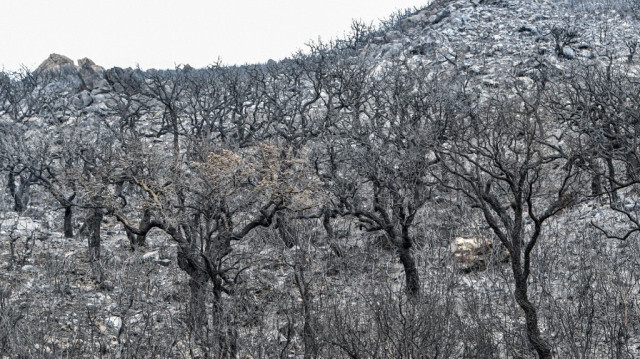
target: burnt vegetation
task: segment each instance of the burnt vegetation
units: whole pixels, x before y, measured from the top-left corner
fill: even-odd
[[[443,26],[455,20],[459,2],[438,1],[425,8],[396,14],[375,28],[354,22],[351,34],[336,42],[310,44],[308,50],[278,62],[242,66],[178,67],[172,70],[109,69],[105,70],[54,68],[0,74],[0,266],[0,356],[20,358],[95,357],[139,358],[631,358],[640,356],[640,133],[640,81],[635,53],[637,36],[602,41],[604,47],[582,46],[581,33],[563,22],[513,33],[519,37],[538,36],[530,58],[501,69],[501,78],[486,79],[486,72],[465,63],[473,49],[451,45],[446,51],[425,42],[405,51],[409,56],[375,50],[418,27]],[[637,21],[633,7],[625,2],[566,2],[571,12],[606,8],[629,21]],[[469,7],[508,10],[510,1],[474,1]]]

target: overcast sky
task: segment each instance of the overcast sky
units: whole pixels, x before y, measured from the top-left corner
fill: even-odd
[[[143,68],[172,68],[177,64],[189,64],[195,67],[202,67],[221,59],[224,64],[238,64],[262,62],[284,58],[301,49],[311,40],[328,40],[344,34],[348,30],[353,19],[374,23],[398,10],[424,6],[429,0],[177,0],[0,0],[0,68],[16,71],[22,64],[33,69],[52,53],[58,53],[76,60],[85,56],[105,67],[132,67],[138,65]]]

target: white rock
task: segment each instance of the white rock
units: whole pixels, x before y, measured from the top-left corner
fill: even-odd
[[[121,328],[122,324],[122,320],[120,317],[116,316],[112,316],[107,319],[107,325],[108,325],[117,331],[119,331]]]
[[[492,240],[484,238],[472,238],[456,237],[450,246],[450,251],[454,259],[460,266],[464,272],[481,271],[485,269],[488,262],[492,260],[499,261],[506,259],[507,252],[496,253],[497,257],[493,257],[494,253],[493,246],[494,244]]]
[[[148,252],[143,255],[142,258],[144,261],[151,260],[158,260],[159,258],[159,252],[157,251],[150,251],[152,252]]]
[[[32,265],[25,265],[21,267],[21,270],[25,272],[37,272],[38,270],[37,268]]]
[[[568,47],[564,47],[563,50],[563,56],[568,59],[574,59],[576,55],[574,50]]]

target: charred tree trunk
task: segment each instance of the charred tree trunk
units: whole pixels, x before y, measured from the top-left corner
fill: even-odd
[[[148,226],[151,220],[151,212],[149,209],[145,209],[143,213],[143,216],[140,222],[140,228],[143,228]],[[136,238],[136,245],[141,246],[147,245],[146,244],[146,234],[144,235],[137,235]]]
[[[225,318],[222,300],[222,295],[223,291],[222,280],[217,276],[213,281],[213,300],[212,313],[213,327],[211,331],[212,333],[212,343],[216,351],[215,354],[217,358],[236,358],[237,354],[237,330],[233,327],[228,325]]]
[[[419,295],[420,289],[420,281],[418,272],[415,261],[411,252],[411,241],[409,238],[405,238],[402,245],[398,249],[399,256],[405,272],[406,290],[407,294],[412,297]]]
[[[86,225],[88,232],[88,248],[90,265],[92,272],[92,277],[99,283],[103,282],[104,278],[104,273],[100,262],[101,242],[101,238],[100,234],[101,230],[101,224],[104,214],[103,210],[100,208],[94,208],[90,216],[87,220]]]
[[[313,322],[312,307],[312,294],[309,288],[308,283],[305,279],[305,274],[306,258],[301,258],[300,262],[296,263],[294,267],[294,276],[295,284],[301,296],[303,316],[304,321],[303,328],[304,358],[315,358],[318,354],[318,349]]]
[[[592,195],[598,196],[602,194],[603,190],[602,179],[603,175],[599,165],[596,159],[591,158],[589,161],[589,166],[593,172],[593,176],[591,182],[591,189]]]
[[[205,339],[207,334],[208,317],[206,312],[207,294],[207,287],[210,277],[209,273],[206,271],[202,262],[199,250],[192,248],[192,244],[185,244],[178,247],[178,266],[189,275],[189,283],[190,295],[187,313],[187,317],[188,327],[199,340]]]
[[[542,337],[539,326],[536,308],[530,301],[528,297],[526,280],[521,275],[517,275],[515,281],[515,297],[516,301],[523,311],[525,315],[526,329],[529,342],[537,353],[540,359],[548,359],[552,358],[552,351],[550,346]]]
[[[9,172],[7,185],[10,193],[14,201],[14,210],[18,213],[22,213],[25,211],[28,204],[28,198],[29,182],[21,179],[18,187],[16,184],[16,178],[15,173]],[[20,178],[20,176],[17,177]]]
[[[89,258],[92,263],[100,259],[101,245],[101,238],[100,234],[101,228],[101,224],[104,214],[101,208],[95,208],[87,221],[88,238]]]
[[[146,234],[142,235],[135,234],[129,230],[125,228],[130,244],[131,251],[135,251],[138,247],[146,245]],[[149,224],[151,220],[151,213],[149,209],[145,209],[143,213],[143,217],[141,219],[139,224],[139,228],[146,228]]]
[[[524,239],[521,234],[522,228],[522,207],[517,205],[515,225],[511,229],[511,245],[509,249],[513,275],[515,283],[515,290],[514,295],[517,303],[523,311],[525,316],[526,330],[529,341],[533,348],[537,353],[540,359],[548,359],[552,358],[552,349],[549,343],[542,337],[538,322],[537,311],[535,307],[528,298],[528,278],[530,271],[530,250],[534,247],[529,247],[531,243],[537,242],[542,222],[538,219],[534,217],[535,227],[534,232],[527,246],[524,251],[524,261],[521,257]]]
[[[281,238],[287,247],[290,248],[294,247],[298,242],[297,234],[288,221],[283,213],[278,213],[276,216],[276,226]]]
[[[197,273],[190,274],[189,282],[190,294],[188,312],[188,324],[190,328],[199,338],[206,334],[207,318],[206,310],[208,275],[202,272]]]
[[[73,233],[72,206],[71,205],[67,205],[66,207],[65,205],[64,222],[63,226],[64,232],[64,237],[67,238],[73,238],[74,234]]]
[[[323,226],[327,234],[328,243],[331,249],[338,257],[342,257],[343,253],[337,241],[335,233],[331,224],[331,211],[325,208],[323,215]]]
[[[626,156],[625,160],[627,176],[627,181],[637,182],[640,178],[640,161],[637,157],[636,152],[630,150],[630,153]]]
[[[611,198],[612,202],[617,202],[619,198],[616,189],[618,186],[616,182],[616,177],[615,179],[616,174],[615,167],[613,163],[613,159],[609,156],[606,160],[608,172],[610,186],[610,190]]]

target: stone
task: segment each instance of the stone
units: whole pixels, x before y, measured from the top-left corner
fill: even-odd
[[[86,90],[91,91],[92,94],[96,94],[110,92],[111,88],[107,80],[104,78],[105,74],[105,69],[102,67],[97,65],[90,59],[86,58],[78,59],[78,72]]]
[[[159,252],[157,251],[152,251],[144,254],[142,256],[143,261],[158,260],[159,258]]]
[[[31,265],[25,265],[21,267],[21,271],[27,272],[31,272],[33,273],[38,271],[38,270],[35,266]]]
[[[85,90],[78,94],[73,100],[73,104],[76,108],[80,109],[85,108],[92,104],[94,100],[93,99],[89,92]]]
[[[431,22],[432,25],[435,25],[439,23],[446,18],[451,14],[451,11],[449,9],[445,9],[437,15],[436,16]]]
[[[95,95],[108,93],[112,91],[112,89],[107,80],[103,78],[99,78],[101,79],[94,79],[92,83],[92,89],[91,91],[92,95]]]
[[[105,291],[113,291],[114,289],[114,284],[107,280],[106,281],[102,281],[99,286],[99,289]]]
[[[90,59],[85,57],[81,59],[77,60],[78,65],[81,69],[90,70],[93,72],[103,72],[106,70],[101,66],[97,65]]]
[[[44,73],[59,72],[65,74],[75,73],[76,69],[73,60],[63,55],[53,53],[37,67],[36,72],[40,73]]]
[[[116,316],[112,316],[107,319],[106,324],[117,331],[118,331],[121,329],[122,325],[122,320],[120,317]]]
[[[488,263],[493,262],[501,262],[508,258],[506,251],[499,251],[494,250],[494,244],[492,240],[481,238],[474,238],[456,237],[449,247],[454,259],[460,267],[461,272],[467,273],[485,270]]]
[[[575,59],[576,55],[574,50],[572,48],[568,47],[564,47],[562,51],[562,56],[567,59]]]
[[[154,262],[160,265],[167,267],[171,264],[171,260],[169,259],[157,259],[159,260],[155,260]]]

